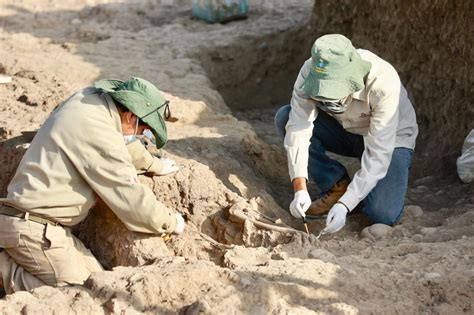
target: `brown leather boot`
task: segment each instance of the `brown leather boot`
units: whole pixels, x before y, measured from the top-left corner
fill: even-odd
[[[339,200],[346,191],[348,186],[351,181],[349,177],[345,176],[338,182],[322,197],[312,202],[311,206],[309,208],[305,213],[309,215],[314,215],[314,216],[327,214],[335,203]]]

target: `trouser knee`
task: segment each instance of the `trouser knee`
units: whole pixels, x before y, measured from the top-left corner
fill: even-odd
[[[403,213],[403,206],[399,207],[392,208],[384,206],[368,205],[363,208],[363,211],[373,223],[379,223],[389,225],[394,225],[400,220]]]
[[[285,137],[286,131],[286,125],[289,119],[289,114],[291,109],[291,105],[285,105],[280,108],[276,113],[274,119],[275,126],[277,134],[283,139]]]

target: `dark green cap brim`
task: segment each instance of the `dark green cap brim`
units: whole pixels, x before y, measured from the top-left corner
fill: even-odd
[[[160,108],[166,101],[159,90],[149,82],[138,78],[133,78],[125,82],[120,80],[108,79],[97,81],[94,86],[108,94],[116,101],[120,103],[137,116],[150,127],[153,134],[154,134],[157,148],[163,147],[167,141],[167,128],[164,119],[164,106]],[[141,93],[131,90],[126,89],[129,82],[136,84],[141,84],[142,89]]]

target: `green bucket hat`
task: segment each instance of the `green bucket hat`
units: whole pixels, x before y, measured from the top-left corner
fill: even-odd
[[[318,38],[313,45],[311,53],[312,54],[311,69],[302,86],[305,93],[312,98],[318,99],[330,99],[337,100],[349,95],[360,90],[364,87],[364,78],[369,72],[371,68],[371,63],[362,59],[348,38],[339,34],[329,34]]]
[[[108,94],[115,100],[124,106],[138,117],[151,128],[156,140],[156,148],[162,148],[167,143],[167,130],[164,118],[169,117],[169,102],[165,100],[161,92],[152,83],[140,78],[134,77],[126,81],[110,79],[105,79],[95,82],[94,86],[98,89]]]

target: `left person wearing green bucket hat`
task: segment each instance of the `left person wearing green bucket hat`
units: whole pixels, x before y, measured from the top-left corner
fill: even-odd
[[[156,140],[157,147],[162,147],[167,139],[165,119],[169,112],[168,103],[158,89],[148,81],[138,78],[132,78],[126,81],[102,80],[76,93],[56,108],[37,133],[21,161],[15,175],[9,184],[7,197],[0,199],[0,279],[7,294],[46,285],[57,286],[82,284],[92,272],[104,270],[100,264],[86,247],[71,233],[70,228],[84,220],[90,209],[100,197],[130,231],[162,235],[183,233],[185,226],[182,216],[159,202],[150,188],[139,181],[136,173],[148,173],[163,175],[178,170],[173,160],[159,159],[151,155],[136,137],[149,129]]]
[[[348,38],[339,34],[329,34],[317,38],[312,47],[311,56],[303,65],[294,85],[291,103],[279,109],[275,116],[275,124],[278,134],[283,138],[288,157],[288,166],[295,194],[290,206],[291,215],[299,218],[327,216],[326,227],[321,233],[335,233],[345,225],[346,215],[360,205],[361,210],[374,223],[392,225],[399,221],[403,213],[405,195],[407,188],[409,171],[418,131],[415,111],[395,69],[386,61],[368,50],[356,49]],[[358,158],[362,164],[351,180],[346,169],[342,164],[326,154],[327,150],[342,156]],[[308,179],[314,181],[321,193],[320,198],[312,202],[306,184]]]

